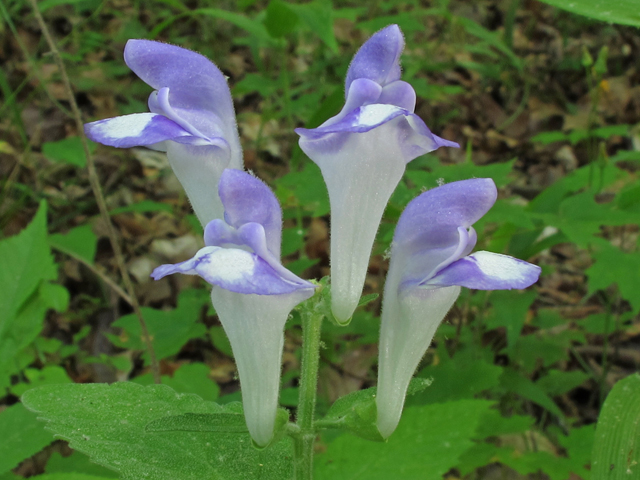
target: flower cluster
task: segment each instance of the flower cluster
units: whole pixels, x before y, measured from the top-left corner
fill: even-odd
[[[293,307],[314,295],[316,285],[294,275],[280,263],[282,212],[275,196],[263,182],[242,170],[242,156],[231,97],[224,75],[205,57],[179,47],[143,40],[129,40],[125,49],[125,62],[139,77],[155,89],[149,99],[149,111],[86,124],[87,135],[97,142],[117,147],[144,146],[165,152],[205,229],[205,246],[192,259],[178,264],[158,266],[152,275],[155,280],[174,273],[199,275],[212,285],[211,299],[231,343],[240,378],[246,423],[256,444],[263,446],[272,441],[277,409],[285,322]],[[302,150],[319,166],[327,186],[331,207],[331,263],[332,313],[339,323],[348,323],[361,296],[373,243],[387,202],[411,160],[441,147],[459,147],[456,143],[435,136],[415,113],[416,93],[410,85],[400,79],[399,59],[405,43],[399,28],[394,24],[373,35],[357,52],[347,72],[345,104],[339,113],[315,129],[297,129]],[[538,279],[540,267],[510,257],[481,251],[471,254],[477,238],[472,225],[491,208],[498,194],[491,179],[473,179],[436,187],[411,201],[399,220],[392,245],[390,265],[384,291],[377,398],[378,431],[387,438],[398,425],[409,382],[438,326],[459,295],[460,287],[488,290],[526,288]]]

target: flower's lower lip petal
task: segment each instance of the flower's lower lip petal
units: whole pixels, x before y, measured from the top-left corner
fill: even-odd
[[[481,251],[454,262],[439,272],[425,284],[427,285],[440,286],[456,285],[474,289],[487,290],[518,289],[526,288],[538,280],[541,269],[537,266],[509,256]]]
[[[303,280],[299,282],[292,282],[282,278],[268,263],[255,254],[244,250],[232,248],[222,248],[214,246],[202,248],[191,260],[172,265],[163,265],[155,269],[152,273],[152,277],[157,280],[167,275],[175,273],[197,274],[211,284],[233,292],[247,294],[270,295],[288,294],[296,291],[316,288],[312,284]]]
[[[168,140],[191,136],[188,132],[164,116],[152,113],[140,113],[111,118],[90,123],[85,125],[85,132],[90,139],[99,143],[119,148],[126,148],[156,144]]]

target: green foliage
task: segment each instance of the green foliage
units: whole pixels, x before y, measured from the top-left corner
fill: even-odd
[[[225,407],[206,401],[195,395],[177,394],[169,387],[162,385],[144,387],[130,383],[117,383],[110,386],[98,384],[83,385],[77,384],[40,387],[29,391],[23,397],[23,403],[47,422],[48,429],[69,441],[71,447],[90,456],[93,461],[118,471],[123,479],[147,478],[151,480],[219,478],[227,480],[251,478],[276,479],[290,478],[291,470],[291,447],[289,439],[285,439],[265,450],[255,450],[248,435],[239,433],[152,432],[147,429],[148,424],[165,418],[187,414],[218,414],[227,412],[238,414],[237,406]],[[71,419],[68,415],[69,411],[75,412]]]
[[[378,442],[384,441],[376,426],[377,414],[375,399],[377,389],[375,387],[367,389],[353,392],[338,399],[331,407],[322,421],[322,424],[326,424],[332,426],[332,428],[340,427],[357,436],[365,439]],[[410,396],[423,391],[431,385],[431,380],[417,379],[412,380],[409,386],[407,394]]]
[[[204,336],[206,332],[205,326],[199,322],[204,306],[210,303],[208,292],[197,290],[185,290],[179,294],[177,308],[173,310],[158,310],[146,307],[141,309],[153,341],[153,345],[158,359],[162,359],[176,354],[190,339]],[[119,335],[109,335],[110,340],[117,346],[134,350],[145,350],[141,335],[141,328],[137,317],[133,314],[129,314],[114,322],[113,326],[122,328],[123,332]],[[146,352],[143,357],[148,361]]]
[[[48,159],[58,163],[65,163],[79,167],[86,167],[86,158],[82,141],[80,137],[68,137],[59,141],[43,143],[42,152]],[[91,143],[92,150],[95,150],[95,144]]]
[[[638,272],[640,272],[640,252],[625,253],[616,248],[607,245],[603,245],[592,254],[595,262],[586,272],[589,279],[589,294],[593,294],[598,290],[605,290],[611,285],[616,284],[622,297],[629,301],[635,313],[640,312],[640,291],[637,287]]]
[[[640,27],[640,14],[638,10],[638,6],[636,0],[618,0],[614,2],[609,2],[598,0],[583,0],[579,1],[567,0],[541,0],[546,3],[573,13],[583,15],[587,17],[605,22]]]
[[[9,376],[25,367],[33,358],[23,350],[34,341],[42,329],[45,315],[50,308],[61,312],[66,310],[69,300],[68,290],[59,285],[49,282],[57,277],[57,269],[47,243],[46,218],[46,204],[43,202],[29,225],[17,235],[0,241],[0,256],[3,260],[3,266],[0,270],[0,291],[4,292],[0,298],[0,393],[10,385]]]
[[[428,365],[419,372],[420,377],[433,379],[433,387],[409,399],[407,404],[428,403],[443,403],[463,399],[471,399],[482,392],[496,388],[499,384],[499,379],[502,372],[502,367],[495,365],[475,356],[471,350],[464,350],[451,357],[446,354],[440,357],[437,365]]]
[[[373,480],[395,478],[429,480],[440,480],[443,474],[457,465],[460,455],[473,445],[472,439],[481,417],[490,409],[491,402],[480,400],[462,400],[447,403],[410,407],[405,409],[399,426],[386,443],[374,443],[345,434],[330,442],[325,452],[317,456],[315,478],[336,480],[361,478],[366,471],[366,478]]]
[[[3,436],[0,446],[0,474],[6,473],[24,459],[30,457],[38,452],[53,441],[50,433],[45,431],[42,424],[36,420],[36,415],[24,408],[23,404],[16,404],[0,412],[0,430]]]
[[[295,31],[298,20],[298,16],[287,3],[281,0],[271,0],[266,10],[266,15],[264,21],[265,26],[270,35],[276,38],[283,37]]]
[[[616,383],[606,399],[598,422],[593,446],[592,461],[592,474],[594,479],[611,480],[618,480],[634,478],[638,476],[640,471],[640,404],[640,375],[633,374],[628,377]]]
[[[45,467],[45,474],[55,474],[59,476],[73,474],[79,474],[90,475],[105,478],[118,478],[118,474],[114,471],[91,462],[89,457],[80,453],[74,453],[70,456],[64,457],[57,452],[53,452]]]
[[[179,393],[189,393],[196,394],[205,400],[209,401],[213,401],[217,399],[220,392],[220,388],[213,380],[209,378],[210,370],[207,366],[201,363],[194,363],[181,366],[172,376],[163,375],[161,378],[163,384],[168,386]],[[151,385],[154,379],[150,373],[133,379],[134,382],[143,385]]]
[[[55,279],[57,272],[46,241],[46,204],[43,202],[35,216],[27,228],[15,236],[4,240],[0,244],[0,256],[4,261],[3,267],[0,271],[0,289],[3,293],[0,305],[0,339],[5,332],[10,321],[23,306],[25,302],[34,292],[42,281]]]
[[[93,265],[97,246],[97,236],[93,233],[91,225],[84,225],[74,228],[65,234],[54,234],[49,236],[49,245],[54,248],[75,258],[77,258],[89,264]]]

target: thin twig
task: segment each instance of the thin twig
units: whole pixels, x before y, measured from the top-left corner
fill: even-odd
[[[148,329],[135,294],[133,283],[126,267],[116,231],[112,223],[101,188],[99,179],[84,131],[84,127],[80,111],[75,100],[74,93],[61,56],[40,12],[35,0],[29,0],[34,14],[49,47],[60,74],[71,107],[77,130],[82,142],[86,158],[90,184],[101,215],[107,227],[110,243],[127,292],[130,298],[130,303],[141,326],[142,336],[151,360],[151,366],[155,383],[161,383],[159,367]]]
[[[53,248],[81,263],[102,280],[117,294],[126,302],[133,307],[133,301],[131,297],[113,280],[105,273],[99,270],[96,266],[79,256],[74,255],[66,251],[56,248],[58,247],[53,246]]]

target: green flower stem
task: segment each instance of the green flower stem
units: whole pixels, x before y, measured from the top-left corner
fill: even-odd
[[[313,448],[316,435],[314,424],[314,417],[318,376],[320,339],[323,314],[310,309],[302,313],[303,335],[303,340],[299,396],[299,400],[297,412],[297,422],[300,432],[294,438],[294,464],[295,480],[311,480],[313,475]]]

